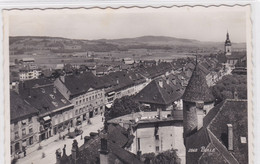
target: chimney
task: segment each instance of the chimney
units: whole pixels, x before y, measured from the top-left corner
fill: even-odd
[[[204,102],[203,101],[200,101],[196,102],[196,107],[197,111],[196,109],[197,113],[197,130],[198,130],[203,127],[203,118],[205,117],[205,113],[203,109],[204,107]]]
[[[109,154],[107,142],[107,138],[106,134],[101,134],[101,149],[99,150],[100,154],[100,164],[109,164],[109,159],[108,154]]]
[[[161,78],[159,81],[160,82],[158,82],[160,87],[163,88],[163,82]]]
[[[138,150],[137,152],[137,156],[140,161],[141,159],[142,151]]]
[[[61,154],[60,149],[57,149],[56,152],[56,164],[61,164]]]
[[[231,151],[233,150],[233,128],[232,124],[227,124],[228,130],[228,150]]]
[[[161,116],[162,109],[161,108],[157,108],[157,115],[159,120],[163,119],[162,118],[162,114]]]
[[[79,153],[78,155],[79,151],[78,153],[78,143],[76,139],[74,139],[73,142],[72,147],[72,151],[71,149],[72,153],[72,159],[75,164],[77,163]]]

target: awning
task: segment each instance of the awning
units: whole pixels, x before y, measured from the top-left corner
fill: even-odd
[[[51,119],[50,116],[46,116],[42,118],[44,119],[42,120],[47,121]]]

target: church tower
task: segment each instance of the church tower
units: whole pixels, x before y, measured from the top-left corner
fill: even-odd
[[[232,50],[231,49],[231,42],[229,38],[229,33],[227,32],[225,44],[225,55],[228,55],[226,56],[231,55]]]
[[[184,142],[186,145],[186,137],[187,137],[199,130],[203,125],[203,119],[205,115],[209,112],[209,110],[213,108],[215,99],[212,93],[207,84],[206,79],[201,69],[200,70],[200,65],[198,65],[196,60],[196,65],[193,72],[187,87],[183,95],[183,116],[184,138]]]

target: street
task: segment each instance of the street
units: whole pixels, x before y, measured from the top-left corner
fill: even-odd
[[[42,149],[40,150],[33,151],[32,153],[28,153],[26,157],[22,158],[19,159],[17,163],[20,164],[47,164],[45,163],[51,164],[55,164],[56,162],[56,153],[55,155],[56,150],[60,148],[62,153],[62,149],[64,146],[65,143],[66,145],[66,154],[69,155],[71,154],[71,150],[73,141],[75,138],[77,141],[79,146],[81,146],[84,142],[84,136],[90,135],[88,134],[91,132],[96,132],[101,128],[103,127],[102,116],[100,115],[98,115],[93,118],[91,118],[91,120],[92,124],[88,125],[82,126],[83,134],[83,138],[82,140],[80,135],[76,137],[73,139],[66,138],[65,140],[60,140],[52,142],[49,144],[45,146],[42,146]],[[43,159],[42,157],[44,152],[45,156]],[[38,144],[34,145],[36,146],[40,145]]]

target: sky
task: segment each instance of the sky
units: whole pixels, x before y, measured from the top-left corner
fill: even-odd
[[[7,12],[9,20],[9,36],[44,36],[61,37],[75,39],[85,39],[89,40],[102,39],[107,39],[130,38],[149,35],[158,36],[166,36],[204,41],[223,42],[225,39],[227,31],[229,32],[231,41],[234,42],[246,42],[246,21],[247,19],[245,7],[235,6],[237,7],[211,7],[207,8],[203,7],[184,7],[180,8],[176,7],[170,8],[161,8],[157,9],[149,8],[142,9],[138,8],[103,9],[62,9],[56,10],[52,9],[44,10],[12,10]]]

